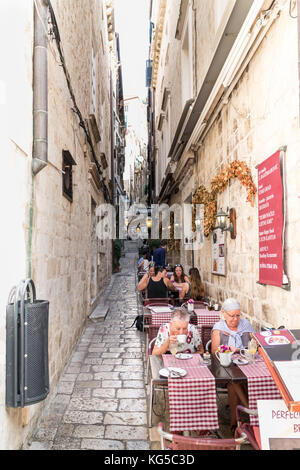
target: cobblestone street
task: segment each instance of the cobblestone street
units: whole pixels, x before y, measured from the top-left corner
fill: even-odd
[[[144,365],[145,337],[135,327],[128,330],[137,314],[135,270],[137,253],[131,252],[121,259],[121,272],[112,276],[112,280],[104,294],[105,305],[110,307],[105,322],[88,321],[81,337],[63,373],[55,391],[52,390],[52,396],[37,427],[37,431],[33,437],[30,450],[46,449],[59,450],[67,449],[72,450],[80,449],[97,450],[145,450],[150,448],[147,420],[147,405],[144,375]]]

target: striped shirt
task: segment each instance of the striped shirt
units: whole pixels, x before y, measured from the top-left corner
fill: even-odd
[[[240,319],[238,326],[238,331],[234,331],[230,330],[225,320],[222,320],[216,323],[213,327],[213,331],[216,330],[227,333],[230,337],[229,338],[228,346],[231,346],[237,348],[243,348],[242,335],[245,333],[254,333],[255,331],[253,327],[249,321],[245,319]]]

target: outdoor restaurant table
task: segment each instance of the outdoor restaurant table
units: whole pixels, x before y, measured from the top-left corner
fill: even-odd
[[[201,326],[209,326],[213,327],[215,323],[219,322],[221,318],[221,315],[219,311],[215,311],[213,310],[211,311],[206,308],[204,309],[200,309],[196,308],[194,311],[197,317],[197,324],[200,328],[200,335],[202,336]]]
[[[225,385],[232,382],[246,382],[247,378],[241,370],[237,366],[232,363],[230,367],[226,367],[221,366],[220,362],[213,356],[211,358],[211,364],[207,367],[211,373],[215,380],[215,388],[221,385]],[[164,368],[163,356],[155,355],[151,355],[149,359],[150,359],[150,368],[152,380],[154,386],[165,387],[167,388],[169,384],[167,378],[160,376],[159,371]],[[188,361],[184,360],[177,360],[178,366],[179,367],[186,369],[185,363]],[[195,353],[196,361],[199,362],[199,355]],[[201,369],[206,369],[206,367],[201,366]],[[173,379],[182,381],[184,379]],[[173,357],[170,355],[168,356],[171,358]],[[179,429],[181,430],[187,430],[186,429]]]
[[[195,309],[194,313],[196,314],[197,318],[197,324],[199,327],[204,326],[213,326],[216,322],[220,321],[220,312],[214,311],[210,311],[206,308],[202,309]],[[155,326],[161,326],[161,325],[169,322],[171,318],[171,312],[163,312],[157,313],[153,312],[150,308],[144,308],[144,314],[147,318],[147,324],[151,324]]]
[[[214,377],[208,368],[200,364],[200,355],[194,354],[191,359],[181,361],[176,359],[177,367],[184,368],[187,372],[186,376],[179,378],[168,378],[168,386],[170,417],[170,432],[181,431],[204,430],[215,430],[219,428],[216,395],[216,382]],[[165,367],[173,366],[174,358],[170,355],[163,355],[163,361]]]
[[[248,393],[249,409],[253,410],[257,410],[257,400],[272,400],[281,399],[281,396],[269,371],[266,365],[262,359],[257,354],[256,358],[256,362],[253,364],[249,363],[246,365],[241,365],[237,366],[247,378],[248,389]],[[250,424],[254,426],[259,426],[258,416],[250,415]]]

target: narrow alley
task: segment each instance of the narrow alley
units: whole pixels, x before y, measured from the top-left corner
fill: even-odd
[[[267,450],[300,449],[300,288],[300,92],[300,0],[1,0],[0,5],[0,125],[1,131],[0,186],[2,206],[0,314],[0,450],[94,450],[126,453],[140,451],[171,453],[178,450]],[[276,418],[283,413],[290,413],[284,428]]]
[[[108,313],[104,321],[95,321],[89,320],[77,345],[62,375],[52,399],[43,414],[31,443],[30,450],[74,450],[78,449],[97,450],[146,450],[150,448],[147,421],[147,406],[144,376],[144,334],[139,332],[135,327],[128,329],[132,324],[137,314],[136,287],[136,272],[137,244],[133,242],[125,242],[125,257],[121,259],[121,272],[113,275],[112,280],[104,294],[105,305],[109,307]]]

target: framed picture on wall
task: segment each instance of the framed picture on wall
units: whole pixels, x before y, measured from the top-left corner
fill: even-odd
[[[226,276],[226,232],[222,233],[221,229],[217,229],[213,231],[212,238],[212,274],[223,276]]]

